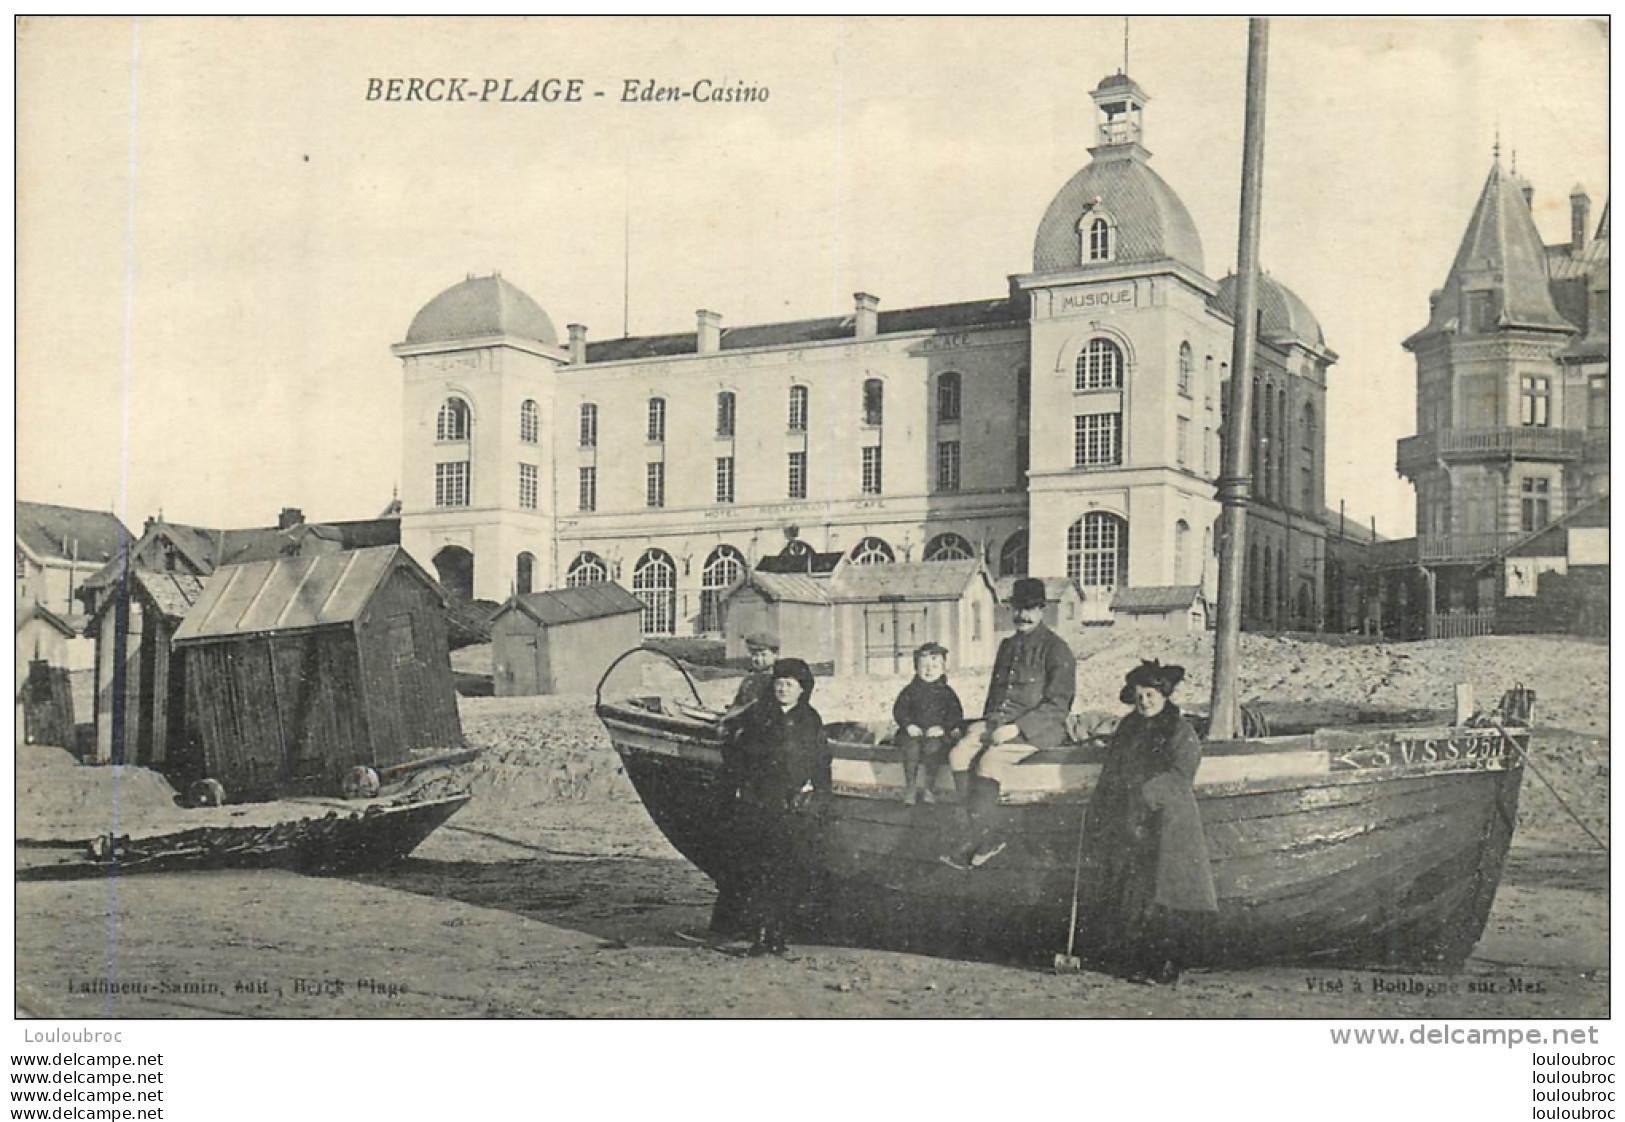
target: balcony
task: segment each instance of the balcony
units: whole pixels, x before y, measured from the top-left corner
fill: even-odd
[[[1581,457],[1587,434],[1579,430],[1515,426],[1474,429],[1445,429],[1404,438],[1398,443],[1397,468],[1400,474],[1412,479],[1437,462],[1527,459],[1558,461],[1574,461]]]
[[[1523,535],[1509,532],[1489,532],[1466,534],[1421,535],[1418,539],[1418,561],[1423,564],[1466,563],[1487,560],[1500,553]]]

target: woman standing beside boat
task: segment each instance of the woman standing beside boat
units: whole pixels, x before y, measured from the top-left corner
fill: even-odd
[[[1108,744],[1105,763],[1086,815],[1084,845],[1089,861],[1084,899],[1085,946],[1093,945],[1094,955],[1134,980],[1165,984],[1176,982],[1206,916],[1218,909],[1193,782],[1201,756],[1201,741],[1169,697],[1185,674],[1182,667],[1146,661],[1129,673],[1119,699],[1135,708],[1122,719]]]

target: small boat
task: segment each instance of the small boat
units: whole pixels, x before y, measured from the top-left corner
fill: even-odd
[[[1464,961],[1483,932],[1514,828],[1528,728],[1497,724],[1362,727],[1207,743],[1195,786],[1220,904],[1201,956],[1208,964],[1303,963],[1453,965]],[[938,861],[961,840],[951,788],[944,782],[935,804],[905,805],[901,753],[884,742],[884,726],[830,720],[834,796],[823,818],[807,821],[808,886],[799,920],[807,934],[844,942],[944,953],[1047,955],[1067,943],[1080,825],[1101,767],[1099,742],[1041,751],[1014,767],[992,825],[1011,844],[999,860],[971,874]],[[726,831],[720,734],[686,672],[622,674],[633,683],[664,678],[664,692],[618,696],[610,681],[620,666],[668,656],[642,648],[622,656],[600,685],[597,712],[654,822],[678,850],[715,881],[729,880],[742,856]]]
[[[245,809],[222,807],[186,811],[199,824],[176,829],[169,825],[140,835],[103,835],[88,839],[17,839],[17,880],[69,879],[150,873],[229,869],[281,869],[307,873],[339,873],[382,868],[404,857],[469,801],[469,793],[436,781],[394,798],[360,803],[318,799],[290,799]]]

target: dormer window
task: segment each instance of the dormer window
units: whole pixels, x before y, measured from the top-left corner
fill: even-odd
[[[1115,224],[1109,215],[1094,206],[1084,212],[1078,223],[1081,264],[1091,264],[1114,260],[1116,249],[1116,235]]]

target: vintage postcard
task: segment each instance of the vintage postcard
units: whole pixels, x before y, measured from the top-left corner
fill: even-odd
[[[1609,25],[1606,19],[1035,18],[641,19],[22,19],[17,25],[17,700],[15,985],[18,1014],[55,1023],[208,1018],[994,1018],[1575,1023],[1610,1017],[1608,562]]]

